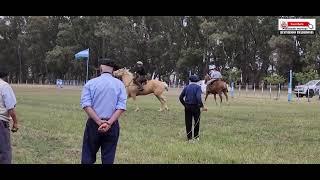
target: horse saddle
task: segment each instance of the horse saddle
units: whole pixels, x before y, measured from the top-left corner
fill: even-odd
[[[216,79],[212,80],[212,82],[208,85],[212,85],[214,82],[218,81],[221,81],[220,77],[219,79]]]

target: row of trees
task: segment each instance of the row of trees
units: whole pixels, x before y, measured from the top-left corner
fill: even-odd
[[[58,78],[65,79],[85,80],[86,65],[84,61],[74,61],[74,54],[84,49],[90,48],[89,77],[95,77],[99,57],[110,57],[116,60],[121,66],[132,67],[139,60],[143,61],[147,70],[151,75],[154,71],[161,79],[168,81],[169,75],[176,71],[180,80],[187,80],[189,72],[198,74],[202,77],[207,71],[208,64],[215,64],[222,67],[222,72],[227,80],[239,80],[239,75],[241,71],[245,83],[259,84],[264,78],[273,74],[288,77],[289,68],[296,72],[307,72],[316,70],[319,74],[320,50],[320,41],[319,34],[299,36],[287,35],[279,35],[277,30],[278,16],[151,16],[2,16],[0,20],[0,63],[7,66],[10,71],[10,78],[13,82],[31,80],[37,82],[54,81]],[[320,21],[320,17],[294,17],[282,17],[283,18],[315,18]]]

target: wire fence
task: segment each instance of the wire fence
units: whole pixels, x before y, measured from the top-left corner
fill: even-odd
[[[253,98],[265,98],[277,100],[283,99],[282,100],[288,99],[288,86],[283,84],[274,85],[270,84],[266,85],[260,84],[259,85],[253,84],[236,84],[232,85],[228,85],[229,95],[232,98],[244,97]],[[35,87],[58,88],[82,88],[86,81],[70,80],[57,80],[55,84],[51,83],[41,83],[39,84],[34,82],[29,82],[27,81],[23,83],[17,82],[19,83],[14,83],[10,82],[11,85],[15,87],[21,86],[26,87]],[[312,92],[309,90],[303,93],[299,94],[299,90],[295,95],[293,87],[292,94],[292,99],[298,100],[306,99],[310,102],[311,100],[316,99],[320,100],[320,91]],[[169,88],[180,90],[178,89],[182,90],[187,84],[183,82],[179,84],[168,84]],[[203,93],[205,93],[206,86],[203,80],[197,83],[201,86]]]

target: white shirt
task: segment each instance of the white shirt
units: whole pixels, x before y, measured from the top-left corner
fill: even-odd
[[[8,113],[8,110],[15,108],[16,102],[16,98],[14,93],[12,89],[9,84],[1,79],[0,80],[0,120],[5,121],[10,121],[11,118]]]
[[[222,76],[220,72],[215,70],[211,70],[210,73],[210,77],[213,79],[217,79],[222,78]]]

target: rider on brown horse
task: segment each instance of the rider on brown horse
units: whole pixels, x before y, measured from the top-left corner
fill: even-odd
[[[226,83],[222,80],[222,76],[220,72],[217,70],[215,65],[209,65],[209,72],[210,76],[208,75],[205,76],[205,82],[207,86],[206,89],[206,91],[205,102],[209,94],[213,94],[216,102],[216,94],[218,94],[220,98],[220,103],[222,103],[222,93],[225,95],[226,99],[227,102],[228,100],[228,88]]]
[[[221,80],[222,79],[222,75],[221,74],[217,69],[215,65],[209,65],[209,74],[211,78],[207,83],[208,86],[210,84],[217,80]]]
[[[133,80],[133,81],[138,87],[139,91],[143,91],[144,89],[143,90],[143,85],[141,85],[147,81],[146,75],[147,75],[143,66],[143,63],[140,61],[138,61],[136,66],[134,70],[135,74],[135,76]]]

